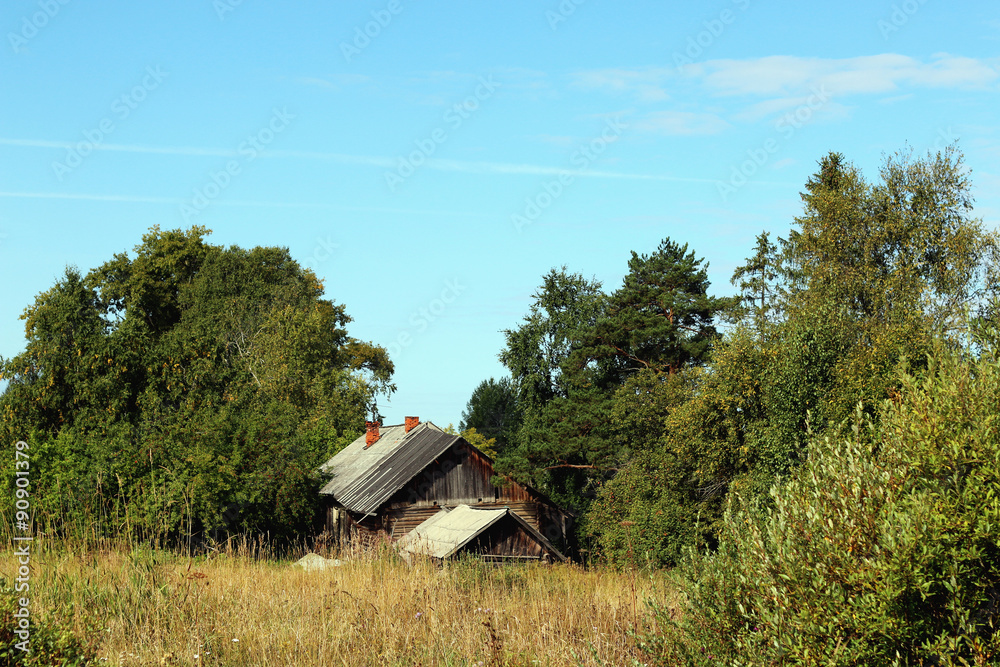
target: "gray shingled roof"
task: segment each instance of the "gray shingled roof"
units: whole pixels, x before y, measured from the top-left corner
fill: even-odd
[[[319,492],[333,496],[339,504],[351,511],[367,514],[372,513],[435,459],[440,456],[459,440],[459,436],[447,434],[430,422],[423,422],[406,434],[404,425],[381,427],[379,439],[369,447],[365,447],[366,437],[362,435],[323,465],[320,470],[333,474],[333,478]]]

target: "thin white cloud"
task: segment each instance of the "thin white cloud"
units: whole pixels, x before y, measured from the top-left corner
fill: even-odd
[[[441,171],[478,174],[515,175],[537,175],[544,176],[566,174],[583,177],[611,179],[695,182],[702,182],[696,179],[659,174],[632,174],[588,169],[574,170],[558,167],[525,164],[437,159],[427,159],[424,164],[427,168]],[[395,169],[398,164],[398,158],[319,152],[283,150],[265,150],[258,153],[258,158],[292,158],[317,160],[389,169]],[[240,154],[235,150],[188,147],[165,147],[112,144],[106,143],[91,147],[95,150],[153,154],[225,157],[236,157]],[[70,142],[0,138],[0,144],[23,147],[71,149],[76,145]]]
[[[751,60],[715,60],[689,66],[709,90],[720,95],[788,96],[803,93],[811,88],[827,88],[833,95],[876,94],[891,93],[902,89],[935,88],[987,89],[995,86],[1000,75],[996,66],[983,60],[936,53],[929,62],[897,54],[876,55],[842,59],[807,58],[791,56],[773,56]]]
[[[694,100],[738,98],[738,106],[723,113],[717,109],[689,104],[680,109],[651,113],[638,129],[675,135],[716,133],[728,127],[726,121],[754,122],[790,111],[807,103],[814,113],[819,103],[822,115],[828,118],[847,118],[852,111],[842,98],[860,95],[879,95],[889,102],[905,99],[918,89],[948,89],[996,91],[1000,82],[1000,60],[977,59],[938,53],[925,60],[890,53],[849,58],[819,58],[792,56],[771,56],[744,60],[722,59],[687,65],[681,69],[649,67],[639,68],[608,68],[577,72],[572,75],[570,87],[601,92],[616,96],[629,95],[639,103],[677,98]]]
[[[574,170],[558,167],[523,164],[461,161],[457,160],[429,159],[425,164],[430,168],[446,171],[481,174],[554,176],[568,174],[577,177],[586,177],[606,179],[642,180],[684,182],[715,182],[708,179],[700,179],[659,174],[643,174],[623,173],[589,169],[583,170]]]
[[[182,199],[161,197],[107,194],[70,193],[56,192],[8,192],[0,191],[0,198],[71,200],[158,204],[179,205],[186,202]],[[296,202],[282,202],[231,200],[213,200],[213,204],[233,206],[255,206],[289,208],[327,208],[326,204],[315,204]]]
[[[979,190],[986,192],[994,193],[1000,191],[1000,174],[980,170],[976,175],[976,185]]]
[[[359,212],[377,212],[399,214],[415,214],[448,215],[467,217],[489,217],[481,212],[411,209],[380,207],[341,206],[320,203],[260,201],[250,200],[231,200],[219,199],[212,202],[213,206],[289,208],[304,208]],[[0,191],[0,198],[67,200],[162,204],[178,206],[183,203],[190,203],[186,200],[161,197],[103,194],[45,192],[8,192]]]
[[[814,88],[827,87],[833,95],[882,94],[917,88],[995,89],[1000,78],[1000,66],[994,61],[937,53],[926,61],[904,55],[888,53],[878,55],[836,59],[793,56],[770,56],[746,60],[722,59],[687,65],[681,71],[670,68],[608,68],[576,72],[572,75],[571,86],[619,95],[630,94],[642,100],[669,98],[677,86],[693,86],[719,96],[749,96],[791,98],[807,94]]]
[[[223,149],[209,149],[190,147],[164,147],[133,145],[109,144],[103,143],[96,146],[87,142],[69,142],[23,139],[0,138],[0,145],[41,148],[53,148],[71,150],[82,144],[88,144],[92,150],[178,155],[228,157],[238,156],[238,151]]]
[[[878,100],[878,104],[883,105],[889,105],[901,102],[909,101],[915,97],[915,93],[906,93],[908,94],[898,95],[883,98]]]
[[[293,79],[294,82],[301,85],[318,87],[332,89],[339,89],[344,86],[354,85],[366,83],[371,81],[370,77],[358,74],[338,73],[322,76],[300,76]]]
[[[832,95],[817,96],[803,95],[772,99],[753,104],[735,113],[732,117],[736,120],[747,122],[755,122],[762,119],[796,111],[804,106],[810,110],[810,118],[841,119],[850,117],[851,108],[832,99]]]
[[[567,148],[578,145],[582,140],[581,138],[567,135],[538,134],[534,138],[544,143],[556,145],[565,148]]]
[[[730,127],[728,123],[716,114],[675,111],[652,112],[641,120],[636,122],[637,129],[662,134],[677,136],[710,135],[719,133]]]
[[[100,195],[80,193],[36,192],[6,192],[0,191],[0,198],[54,199],[122,202],[133,203],[180,204],[182,200],[158,197],[152,197],[121,195]]]
[[[606,68],[598,70],[581,71],[574,74],[571,85],[576,88],[597,90],[617,94],[634,94],[644,101],[659,101],[670,99],[664,84],[676,75],[676,71],[671,68],[644,68],[640,69]]]

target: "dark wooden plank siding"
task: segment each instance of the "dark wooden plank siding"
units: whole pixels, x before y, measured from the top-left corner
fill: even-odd
[[[385,513],[386,518],[385,533],[394,540],[398,539],[408,533],[421,523],[441,510],[441,505],[422,505],[396,508],[389,510]],[[538,508],[536,503],[493,503],[472,504],[476,507],[491,508],[499,508],[508,507],[538,531],[539,528],[537,522]]]
[[[438,512],[441,508],[437,506],[412,506],[387,511],[386,515],[387,519],[386,534],[394,540],[398,539],[410,532],[418,525]]]
[[[476,538],[466,549],[475,554],[509,558],[541,558],[545,552],[544,548],[519,525],[509,517],[505,517]]]
[[[514,482],[498,487],[492,484],[491,480],[495,474],[491,461],[460,440],[398,491],[372,516],[349,516],[343,508],[338,516],[332,508],[329,513],[327,530],[338,537],[342,543],[348,532],[359,537],[371,538],[378,536],[395,540],[403,536],[444,507],[451,508],[464,504],[476,507],[493,508],[508,507],[559,549],[564,544],[570,519],[564,512],[546,502],[529,489]]]
[[[450,505],[466,504],[535,502],[535,498],[524,487],[513,483],[498,488],[490,483],[494,473],[491,462],[471,448],[460,446],[448,451],[432,463],[389,499],[387,509],[394,509],[405,506]]]

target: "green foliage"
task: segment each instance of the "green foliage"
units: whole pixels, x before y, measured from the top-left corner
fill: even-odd
[[[785,269],[778,251],[778,246],[770,242],[768,232],[762,232],[757,238],[754,254],[747,260],[747,264],[737,268],[734,272],[731,281],[740,291],[739,303],[733,306],[736,321],[750,323],[760,338],[765,338],[775,323],[774,318],[780,310],[780,301],[784,295],[780,283],[785,276]]]
[[[598,319],[592,330],[585,332],[584,342],[578,354],[586,360],[611,360],[619,376],[618,385],[635,370],[650,369],[674,373],[686,366],[704,362],[716,334],[712,321],[718,312],[731,304],[731,300],[708,296],[707,268],[686,245],[680,245],[668,238],[663,240],[656,251],[648,255],[632,254],[623,284],[610,298],[607,310]]]
[[[718,337],[712,321],[719,312],[732,305],[731,300],[708,296],[707,268],[692,250],[667,238],[648,256],[633,252],[623,284],[609,299],[608,306],[592,328],[582,332],[582,341],[567,362],[567,374],[597,374],[593,387],[604,389],[599,398],[582,403],[592,416],[590,433],[597,433],[604,441],[590,447],[590,463],[608,470],[618,469],[618,476],[605,484],[603,476],[591,476],[603,504],[592,513],[587,529],[601,538],[600,549],[605,556],[636,554],[634,546],[624,546],[635,539],[654,562],[661,562],[676,551],[682,535],[693,533],[698,507],[691,500],[691,462],[675,456],[670,447],[663,447],[660,441],[675,430],[663,420],[692,393],[687,379],[678,377],[683,371],[704,364]],[[627,513],[625,531],[614,518]],[[610,424],[600,415],[612,414]],[[641,526],[632,531],[629,522]]]
[[[847,418],[858,402],[874,406],[894,392],[894,372],[901,359],[923,360],[933,335],[953,336],[964,323],[967,309],[988,299],[992,289],[987,277],[995,271],[996,233],[986,233],[980,220],[971,217],[971,185],[958,150],[953,148],[915,160],[908,152],[886,158],[879,183],[870,183],[839,154],[833,152],[820,161],[819,170],[807,183],[803,194],[804,210],[783,246],[780,266],[773,272],[782,278],[783,308],[779,324],[770,331],[767,340],[776,339],[775,364],[764,371],[765,398],[778,439],[793,439],[802,432],[808,410],[813,428],[819,429]],[[761,264],[756,257],[747,266]]]
[[[694,383],[689,375],[647,370],[634,374],[616,393],[610,416],[618,438],[631,444],[636,452],[613,478],[602,485],[585,518],[585,530],[594,540],[600,556],[611,562],[658,565],[673,562],[680,554],[681,548],[694,543],[695,525],[698,519],[698,499],[689,481],[692,471],[662,446],[660,439],[667,431],[666,423],[672,411],[690,400]]]
[[[759,235],[753,254],[732,276],[741,292],[740,306],[723,305],[736,326],[723,339],[713,341],[706,373],[685,373],[689,390],[679,402],[649,400],[665,391],[666,383],[656,390],[655,375],[633,375],[621,382],[611,413],[615,418],[614,450],[622,456],[619,476],[603,485],[586,524],[605,558],[621,561],[627,550],[621,520],[647,529],[631,528],[635,551],[658,555],[670,565],[682,549],[703,541],[711,545],[722,526],[724,498],[765,510],[771,505],[767,491],[776,480],[793,473],[806,457],[809,429],[819,434],[848,418],[859,402],[871,409],[898,392],[897,370],[902,363],[922,364],[935,333],[959,342],[963,312],[972,305],[981,307],[980,322],[987,323],[998,239],[970,215],[969,180],[956,150],[920,159],[897,155],[887,159],[878,184],[871,184],[838,154],[827,155],[803,192],[804,209],[788,239],[772,243],[767,233]],[[659,369],[654,351],[636,356],[610,355],[623,362]],[[977,340],[984,350],[991,350],[989,328],[981,325]],[[636,337],[627,319],[620,321],[621,337]],[[655,290],[655,280],[644,278],[641,291]],[[612,312],[624,292],[614,294],[607,312]],[[613,321],[606,313],[598,323]]]
[[[479,433],[475,427],[471,427],[462,431],[460,434],[466,441],[491,458],[495,460],[497,456],[496,445],[496,438],[488,438],[483,434]]]
[[[588,377],[592,372],[578,374],[579,387],[567,382],[567,395],[554,398],[541,408],[527,414],[524,424],[518,434],[518,446],[504,453],[497,471],[527,483],[543,491],[558,505],[580,511],[585,510],[599,483],[615,469],[626,453],[615,446],[610,423],[607,418],[613,401],[610,389],[595,385]]]
[[[98,642],[97,633],[99,629],[91,623],[82,635],[73,629],[68,621],[73,615],[73,609],[61,609],[62,614],[37,619],[30,615],[27,640],[16,632],[23,630],[14,614],[19,613],[21,608],[19,602],[28,593],[16,593],[5,580],[0,579],[0,657],[0,665],[26,667],[40,666],[83,667],[96,663]],[[31,649],[24,652],[23,648]]]
[[[909,152],[888,157],[881,168],[881,183],[869,184],[840,154],[832,153],[820,162],[820,171],[807,184],[803,199],[807,209],[787,242],[791,274],[799,276],[799,287],[806,287],[814,298],[832,298],[861,319],[876,317],[891,325],[897,316],[917,312],[931,321],[933,330],[943,332],[963,322],[963,309],[995,289],[986,278],[992,270],[992,258],[996,250],[996,236],[985,232],[980,220],[970,217],[973,206],[971,183],[960,152],[953,146],[941,152],[915,160]]]
[[[607,304],[599,283],[568,272],[564,268],[547,273],[522,326],[505,332],[507,343],[499,358],[510,370],[523,420],[512,445],[502,451],[497,463],[498,472],[530,484],[565,506],[579,508],[585,506],[591,476],[586,473],[603,465],[608,446],[604,431],[609,397],[600,369],[590,367],[568,372],[568,362],[586,330],[591,329]]]
[[[517,390],[510,378],[502,378],[498,381],[491,378],[480,383],[473,392],[462,415],[460,427],[463,431],[474,428],[485,437],[496,441],[495,445],[498,451],[504,451],[514,439],[523,419],[522,412],[518,404]]]
[[[631,530],[639,552],[658,555],[658,565],[672,565],[686,548],[699,544],[713,544],[721,522],[725,498],[733,490],[752,496],[765,494],[777,475],[787,470],[794,455],[789,440],[775,433],[762,370],[774,364],[775,347],[762,345],[748,329],[740,328],[717,344],[710,369],[691,369],[676,375],[637,374],[618,392],[613,414],[621,432],[642,454],[632,458],[615,478],[604,485],[589,515],[588,530],[596,537],[603,557],[622,562],[625,531],[618,524],[622,520],[651,525],[645,532]]]
[[[875,424],[858,412],[848,430],[812,440],[808,461],[789,482],[775,487],[773,512],[735,511],[726,514],[717,554],[695,554],[683,567],[688,602],[679,621],[671,619],[666,609],[654,608],[660,631],[645,637],[645,647],[664,665],[763,665],[786,664],[817,665],[993,665],[1000,656],[998,601],[1000,594],[1000,420],[1000,365],[991,359],[974,363],[941,350],[922,376],[906,375],[901,380],[901,401],[884,403],[881,423]]]
[[[678,561],[687,547],[704,542],[708,537],[707,522],[700,519],[701,500],[690,481],[690,472],[677,459],[658,452],[638,452],[613,479],[603,485],[597,498],[586,515],[586,531],[594,538],[598,548],[597,556],[605,561],[639,567],[657,567]]]
[[[499,355],[500,360],[511,372],[519,403],[526,414],[543,406],[555,397],[566,397],[568,389],[563,381],[563,364],[569,357],[581,336],[582,331],[594,326],[605,307],[606,296],[601,291],[601,284],[595,280],[588,280],[577,274],[570,274],[565,267],[558,271],[554,269],[544,276],[542,284],[535,293],[530,311],[519,328],[505,331],[506,345]]]
[[[487,438],[474,427],[462,430],[461,431],[455,428],[454,424],[450,423],[442,430],[446,433],[459,436],[488,456],[492,459],[496,459],[497,453],[495,448],[496,444],[495,439]]]
[[[58,532],[67,522],[84,516],[105,531],[137,530],[149,535],[176,534],[182,530],[268,530],[277,536],[310,530],[318,505],[316,467],[360,433],[376,392],[391,392],[392,365],[384,349],[348,337],[346,308],[322,297],[322,284],[280,248],[225,248],[205,243],[206,229],[196,227],[186,232],[150,230],[131,258],[123,253],[82,277],[73,269],[25,310],[26,352],[0,363],[0,371],[11,383],[0,400],[4,441],[26,440],[30,444],[32,495],[37,520]]]
[[[707,270],[688,247],[666,239],[649,255],[632,254],[624,284],[609,297],[600,292],[600,285],[556,270],[547,275],[525,324],[519,330],[507,332],[508,344],[500,358],[511,370],[525,416],[515,446],[500,459],[501,471],[547,492],[555,501],[584,512],[601,486],[635,453],[645,451],[661,434],[661,427],[648,419],[633,422],[616,403],[638,387],[627,388],[632,379],[649,373],[666,377],[686,367],[703,363],[717,335],[712,322],[716,314],[731,302],[708,296]],[[617,410],[617,420],[609,421],[607,415]]]

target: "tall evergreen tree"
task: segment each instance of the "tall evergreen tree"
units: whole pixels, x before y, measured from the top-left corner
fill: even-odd
[[[675,373],[686,365],[704,363],[716,334],[713,320],[719,311],[731,304],[731,300],[708,296],[707,268],[686,245],[681,245],[667,238],[659,246],[656,251],[647,255],[632,254],[623,284],[611,297],[607,309],[581,347],[581,356],[596,360],[609,360],[617,372],[619,385],[629,375],[639,369],[649,369]]]
[[[920,366],[935,335],[946,335],[957,346],[964,309],[987,306],[995,284],[997,237],[972,216],[968,178],[958,152],[949,150],[920,159],[901,154],[886,159],[879,183],[871,184],[838,153],[826,155],[803,191],[803,212],[779,250],[760,236],[754,253],[736,277],[744,281],[743,289],[766,303],[717,344],[707,372],[689,375],[689,397],[678,405],[676,387],[651,375],[636,378],[620,396],[620,419],[657,426],[648,416],[650,407],[661,410],[660,432],[642,456],[632,458],[613,481],[605,485],[591,512],[590,528],[609,555],[621,558],[625,540],[663,558],[674,559],[697,537],[709,540],[721,523],[724,498],[767,505],[773,481],[793,475],[808,455],[809,435],[834,429],[861,404],[872,418],[882,401],[897,396],[898,368],[905,358],[913,369]],[[619,524],[624,519],[638,527],[627,536]],[[779,297],[768,301],[772,283]],[[658,490],[669,479],[671,488]]]
[[[784,293],[782,284],[785,276],[785,272],[778,245],[770,241],[769,232],[763,232],[757,236],[753,255],[747,259],[747,263],[739,267],[734,272],[730,282],[740,290],[740,301],[737,307],[737,320],[749,323],[760,337],[765,337],[780,313],[781,306],[780,301]]]
[[[577,372],[567,365],[585,332],[593,327],[606,306],[606,298],[599,282],[568,273],[564,267],[546,274],[524,323],[516,329],[506,331],[507,343],[499,358],[510,370],[524,419],[512,446],[497,460],[499,470],[545,491],[555,500],[568,507],[583,508],[587,501],[589,472],[604,465],[607,389],[605,379],[593,368]]]
[[[633,253],[623,285],[609,297],[599,297],[596,286],[550,274],[526,325],[516,332],[508,332],[508,348],[500,355],[525,393],[525,418],[515,448],[500,461],[502,470],[547,490],[555,499],[584,511],[601,485],[638,451],[646,450],[651,440],[634,435],[638,429],[612,418],[617,395],[631,378],[641,372],[673,374],[686,367],[704,363],[716,334],[712,318],[731,301],[708,296],[707,270],[687,247],[665,239],[653,254],[643,255]],[[538,335],[537,314],[554,303],[586,304],[588,308],[555,310],[560,319],[551,318],[548,337]],[[548,375],[523,376],[519,370],[546,358],[554,361]],[[559,340],[556,355],[539,342]],[[526,339],[534,334],[534,344],[511,346]],[[537,376],[555,381],[537,383]]]

